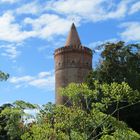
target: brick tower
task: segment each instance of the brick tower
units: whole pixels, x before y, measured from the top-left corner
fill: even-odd
[[[61,87],[66,87],[69,83],[73,82],[78,83],[82,83],[89,72],[92,68],[92,53],[91,49],[88,48],[83,46],[82,45],[79,37],[75,26],[73,22],[65,45],[66,46],[56,49],[54,54],[55,62],[55,100],[56,104],[65,104],[67,99],[66,97],[59,95],[58,90]]]

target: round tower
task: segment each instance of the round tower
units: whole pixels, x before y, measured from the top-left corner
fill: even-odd
[[[92,69],[92,50],[86,47],[82,46],[81,42],[76,29],[74,23],[73,23],[70,30],[65,46],[60,48],[56,49],[54,54],[55,62],[55,100],[56,104],[65,104],[67,100],[67,98],[63,96],[62,96],[58,93],[58,89],[61,87],[65,87],[70,83],[74,82],[75,83],[82,83],[85,79],[88,74]]]

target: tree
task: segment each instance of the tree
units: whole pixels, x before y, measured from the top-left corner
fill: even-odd
[[[104,82],[109,83],[116,82],[120,83],[124,81],[128,83],[133,89],[137,89],[140,91],[140,51],[140,44],[131,44],[125,45],[125,43],[121,41],[120,42],[114,43],[107,43],[100,46],[101,47],[105,48],[104,49],[101,54],[102,60],[101,58],[101,62],[99,65],[93,73],[94,73],[92,77],[93,78],[100,81],[100,82]]]
[[[1,115],[2,111],[7,108],[11,108],[12,106],[12,104],[2,104],[4,105],[0,106],[0,139],[5,140],[7,140],[8,139],[7,132],[5,129],[6,125],[6,121],[7,121],[5,116]]]
[[[100,84],[97,80],[93,83],[94,85],[94,89],[90,90],[86,84],[76,84],[72,83],[66,88],[60,90],[63,96],[65,94],[72,103],[72,106],[68,107],[64,105],[54,105],[49,103],[42,108],[39,112],[37,122],[32,124],[28,130],[21,136],[22,140],[49,140],[47,139],[54,140],[88,140],[99,139],[103,140],[108,139],[129,139],[136,140],[140,139],[140,135],[127,126],[127,124],[119,120],[119,114],[116,119],[113,115],[119,111],[119,110],[123,110],[129,106],[133,106],[135,104],[139,102],[140,96],[138,91],[132,89],[128,84],[124,82],[120,84],[116,83],[108,84]],[[108,108],[115,102],[115,109],[111,113],[107,113]],[[119,106],[120,103],[127,101],[130,103],[125,106]]]
[[[0,81],[5,80],[7,80],[9,78],[9,74],[5,73],[1,71],[0,72]]]
[[[102,83],[110,83],[115,82],[119,83],[124,82],[124,81],[128,83],[131,88],[136,89],[140,91],[140,48],[140,44],[130,44],[126,45],[124,42],[120,41],[121,42],[113,43],[107,43],[100,46],[101,47],[105,49],[101,52],[101,62],[96,69],[91,72],[88,76],[86,80],[86,82],[91,89],[94,88],[92,82],[93,84],[94,80],[98,80]],[[140,103],[136,105],[131,107],[130,107],[123,112],[121,112],[122,116],[122,120],[123,120],[129,124],[133,129],[139,132],[140,132],[140,107]]]
[[[35,109],[36,107],[37,106],[29,103],[27,103],[23,101],[17,101],[12,104],[5,104],[0,107],[0,139],[3,140],[18,140],[22,139],[20,138],[21,136],[27,128],[26,127],[26,117],[30,118],[32,117],[23,110],[28,109]]]

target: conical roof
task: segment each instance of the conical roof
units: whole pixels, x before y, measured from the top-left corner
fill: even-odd
[[[65,46],[67,47],[70,46],[76,47],[81,45],[81,43],[78,33],[74,24],[74,22],[71,27],[70,31],[67,38]]]

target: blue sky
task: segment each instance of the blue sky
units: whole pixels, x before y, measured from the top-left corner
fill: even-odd
[[[32,103],[43,104],[50,102],[54,102],[55,97],[54,90],[54,85],[55,81],[54,74],[54,64],[53,53],[55,49],[64,46],[66,38],[72,22],[76,24],[79,35],[81,39],[82,44],[89,47],[93,50],[98,45],[108,41],[115,41],[122,40],[128,43],[133,42],[140,42],[140,0],[79,0],[81,1],[73,0],[0,0],[0,70],[1,70],[10,74],[10,78],[5,82],[0,82],[0,104],[9,102],[13,102],[16,100],[24,100]],[[98,60],[98,56],[99,52],[97,50],[93,58],[93,67],[97,64]]]

